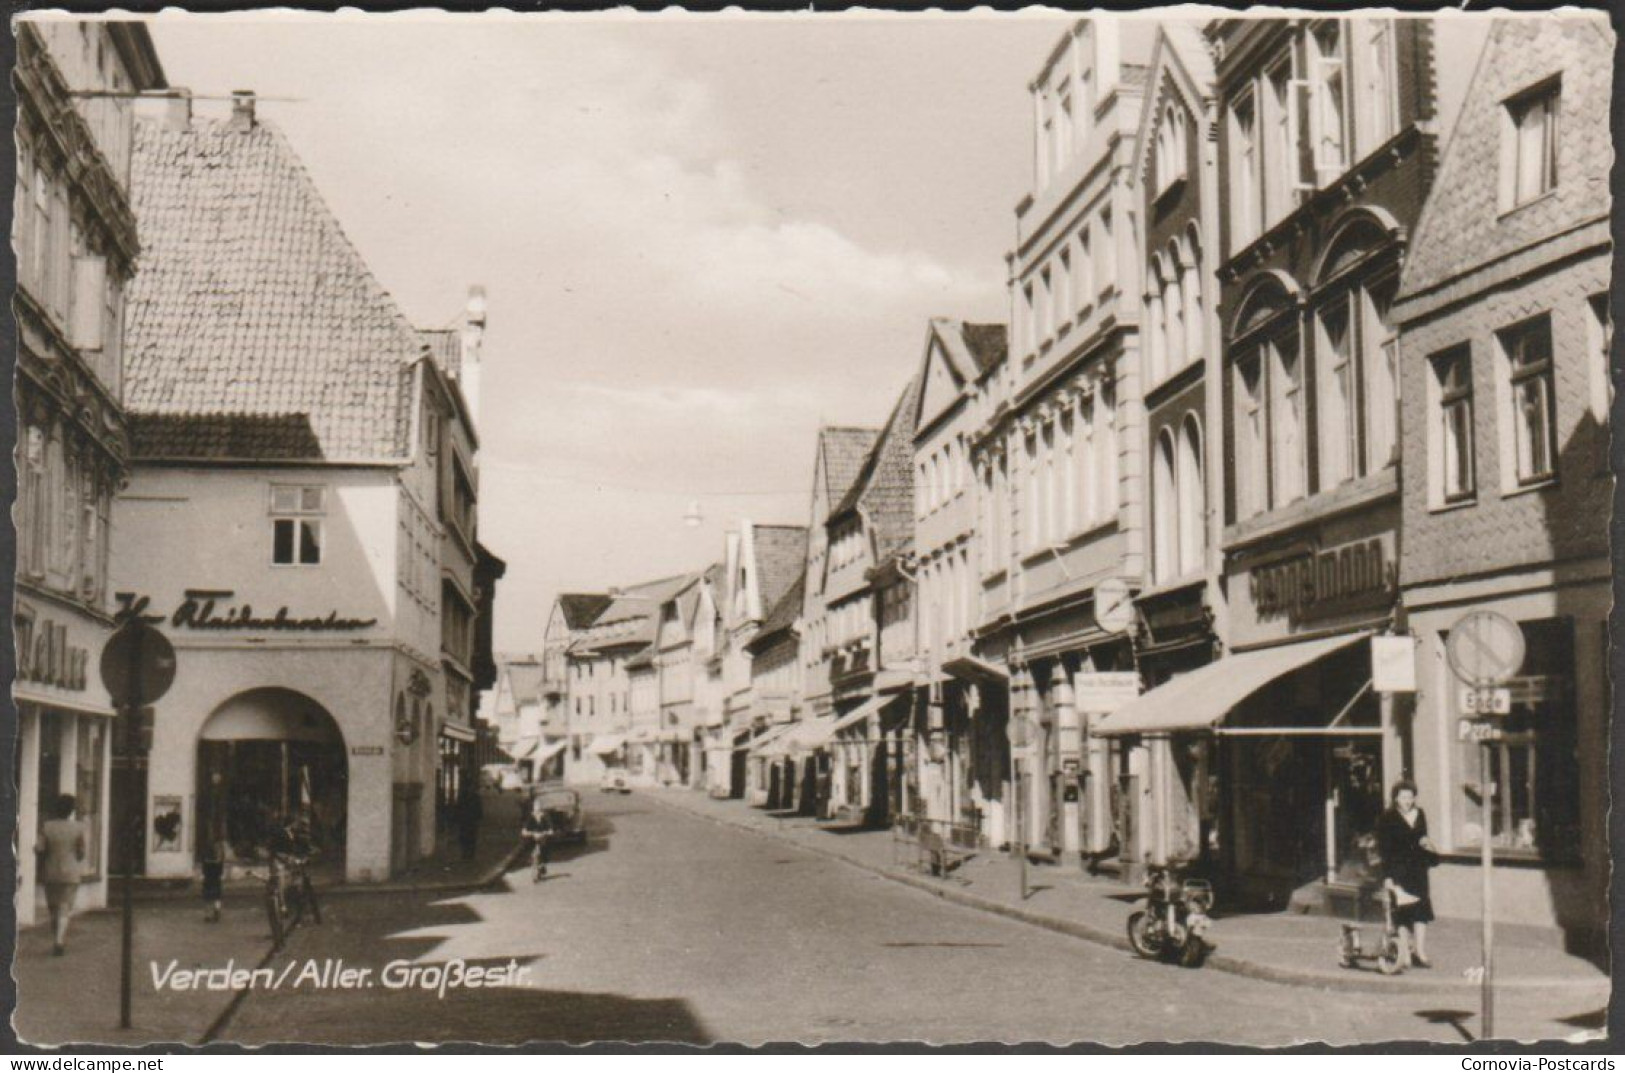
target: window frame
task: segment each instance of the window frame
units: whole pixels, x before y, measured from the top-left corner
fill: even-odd
[[[1435,476],[1430,485],[1436,507],[1452,507],[1477,500],[1476,407],[1474,396],[1472,351],[1470,343],[1462,342],[1428,355],[1433,400],[1430,427],[1438,445],[1433,468]],[[1451,445],[1458,465],[1454,469],[1457,477],[1466,477],[1460,487],[1452,488]],[[1460,437],[1452,431],[1460,428]]]
[[[1547,312],[1517,322],[1495,331],[1496,345],[1501,357],[1505,398],[1504,412],[1510,449],[1506,454],[1510,467],[1507,494],[1552,483],[1558,478],[1555,359],[1551,314]],[[1535,470],[1534,464],[1537,447],[1535,432],[1524,424],[1525,410],[1521,389],[1528,384],[1539,384],[1543,427],[1537,448],[1545,450],[1545,470]],[[1534,359],[1525,359],[1525,344],[1536,338],[1544,338],[1544,354]],[[1523,472],[1526,460],[1530,466],[1529,473]],[[1527,447],[1529,458],[1523,457]]]
[[[325,560],[325,521],[328,487],[324,484],[294,484],[272,481],[268,486],[267,512],[272,524],[272,544],[270,564],[273,569],[320,568]],[[279,534],[285,523],[289,534],[289,562],[278,561]],[[278,505],[278,494],[292,491],[296,494],[294,506]],[[313,534],[314,559],[306,559],[306,534]],[[308,505],[307,493],[317,493],[314,506]]]
[[[1555,191],[1560,183],[1561,130],[1562,126],[1562,77],[1558,74],[1540,81],[1505,98],[1502,102],[1504,133],[1502,193],[1503,211],[1509,212],[1534,202]],[[1541,141],[1540,151],[1543,159],[1537,189],[1524,190],[1524,154],[1526,129],[1523,121],[1537,104],[1542,106]]]

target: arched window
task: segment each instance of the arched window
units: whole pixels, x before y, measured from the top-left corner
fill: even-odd
[[[1163,296],[1165,272],[1160,254],[1154,256],[1148,271],[1145,321],[1148,327],[1146,347],[1147,359],[1148,385],[1154,385],[1160,382],[1168,373]]]
[[[1176,551],[1179,505],[1176,483],[1176,453],[1173,435],[1165,428],[1158,435],[1154,461],[1153,486],[1152,490],[1153,568],[1154,577],[1159,584],[1172,580],[1179,572]]]
[[[1206,505],[1202,455],[1202,440],[1200,427],[1194,415],[1188,415],[1182,423],[1175,481],[1179,498],[1178,519],[1178,535],[1180,574],[1186,576],[1201,571],[1206,544]]]
[[[1205,348],[1201,290],[1202,286],[1201,245],[1195,227],[1188,228],[1185,238],[1186,254],[1183,271],[1184,275],[1183,295],[1185,306],[1186,352],[1186,362],[1193,362],[1203,357]]]
[[[1185,137],[1186,125],[1183,112],[1174,105],[1170,103],[1163,111],[1158,127],[1156,168],[1158,181],[1157,190],[1159,194],[1185,175],[1187,150]]]
[[[1170,374],[1184,367],[1186,363],[1186,340],[1183,301],[1180,277],[1183,271],[1183,257],[1175,244],[1171,242],[1167,249],[1166,271],[1162,305],[1165,319],[1164,338],[1168,354],[1167,365]]]

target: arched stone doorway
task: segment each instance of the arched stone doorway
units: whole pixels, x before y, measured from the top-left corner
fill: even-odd
[[[197,832],[196,855],[201,858],[211,842],[223,841],[230,859],[251,860],[261,855],[273,830],[304,806],[309,806],[312,834],[322,858],[329,863],[344,861],[348,790],[347,758],[341,730],[327,710],[309,697],[289,689],[270,687],[246,691],[227,700],[205,721],[198,739]]]

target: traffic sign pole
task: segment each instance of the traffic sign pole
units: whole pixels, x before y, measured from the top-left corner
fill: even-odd
[[[1481,798],[1483,802],[1484,820],[1481,837],[1482,919],[1481,1039],[1494,1038],[1493,957],[1494,937],[1492,902],[1493,897],[1491,831],[1495,786],[1490,780],[1489,745],[1481,744],[1479,748]]]
[[[137,613],[126,618],[104,647],[100,660],[100,674],[122,724],[120,747],[128,775],[119,806],[124,818],[124,836],[128,841],[121,907],[120,1029],[131,1028],[133,961],[133,886],[137,870],[135,850],[141,845],[144,818],[144,801],[133,776],[137,761],[146,751],[143,708],[162,697],[172,685],[176,670],[175,652],[168,640]]]

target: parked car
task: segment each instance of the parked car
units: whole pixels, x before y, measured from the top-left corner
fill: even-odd
[[[506,774],[515,770],[513,764],[501,763],[489,763],[480,768],[480,778],[482,787],[490,789],[503,789],[503,779]]]
[[[585,843],[587,837],[583,819],[583,812],[580,795],[574,790],[560,786],[540,789],[533,795],[527,808],[527,814],[534,809],[537,801],[541,802],[549,819],[555,844]]]
[[[512,790],[516,792],[523,791],[527,785],[524,773],[516,767],[511,767],[504,770],[501,774],[499,782],[499,789],[506,791]]]
[[[616,766],[606,769],[601,780],[600,786],[601,792],[619,792],[623,794],[631,794],[631,787],[625,770]]]

